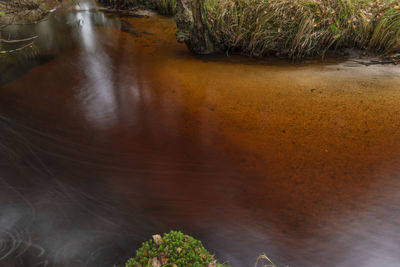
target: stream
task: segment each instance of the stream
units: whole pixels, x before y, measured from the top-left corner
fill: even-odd
[[[275,59],[255,60],[236,55],[195,56],[184,45],[177,43],[174,34],[176,26],[173,19],[156,15],[148,17],[121,17],[98,10],[94,1],[82,1],[73,9],[60,9],[39,24],[13,26],[6,30],[13,38],[26,38],[33,35],[39,36],[34,46],[23,55],[16,55],[0,74],[0,267],[43,266],[78,267],[121,266],[153,234],[179,230],[201,240],[220,262],[229,262],[233,267],[252,266],[263,251],[278,266],[400,266],[400,68],[393,65],[362,66],[345,59],[308,60],[300,63]]]

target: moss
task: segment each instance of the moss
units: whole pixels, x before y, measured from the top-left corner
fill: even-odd
[[[126,263],[126,267],[162,266],[169,267],[181,267],[188,266],[201,267],[206,266],[215,267],[229,267],[229,265],[218,264],[214,258],[204,247],[201,242],[188,235],[186,235],[178,231],[172,231],[162,236],[154,235],[153,239],[145,242],[142,245],[136,252],[136,257],[129,259]]]

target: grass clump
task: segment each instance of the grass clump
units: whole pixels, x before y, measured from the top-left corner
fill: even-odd
[[[176,7],[177,5],[176,0],[157,0],[155,1],[156,9],[160,14],[168,16],[172,16],[175,15],[176,11]]]
[[[203,267],[230,267],[227,265],[223,265],[216,262],[213,255],[210,254],[204,247],[201,242],[193,238],[178,231],[172,231],[162,236],[158,235],[154,235],[152,240],[144,242],[141,247],[136,252],[136,257],[129,259],[126,263],[126,267],[143,267],[147,266],[156,267],[182,267],[186,266]]]
[[[171,16],[175,15],[176,11],[176,0],[96,0],[100,3],[107,6],[111,6],[116,8],[118,9],[125,10],[134,9],[141,6],[145,7],[158,12],[159,13],[166,16]]]
[[[139,0],[140,3],[148,8],[158,12],[159,14],[167,16],[171,16],[175,15],[176,11],[176,4],[177,6],[176,0]]]
[[[203,0],[201,6],[203,22],[206,26],[215,44],[220,50],[227,51],[239,50],[253,56],[264,56],[270,54],[284,55],[293,58],[301,58],[306,56],[323,55],[329,50],[348,48],[355,48],[385,54],[400,52],[400,4],[398,0],[279,0]]]

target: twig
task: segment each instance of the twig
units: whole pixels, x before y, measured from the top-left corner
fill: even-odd
[[[33,42],[29,43],[21,47],[11,50],[4,50],[0,51],[0,54],[6,54],[20,51],[24,49],[33,45]]]
[[[264,264],[263,267],[276,267],[276,265],[269,259],[265,253],[264,253],[260,255],[259,255],[257,259],[254,267],[257,267],[259,262],[262,260],[266,260],[268,262],[265,266]]]
[[[38,36],[34,36],[32,37],[31,37],[23,39],[15,39],[11,40],[1,39],[0,37],[0,42],[9,43],[15,43],[28,41],[33,40],[37,38],[38,38]]]

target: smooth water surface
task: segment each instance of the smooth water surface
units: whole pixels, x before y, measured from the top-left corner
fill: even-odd
[[[80,4],[76,11],[61,11],[54,17],[30,28],[22,27],[9,31],[20,35],[27,31],[40,35],[34,55],[23,60],[2,74],[0,95],[0,266],[121,266],[151,234],[177,229],[197,237],[221,261],[227,261],[234,266],[253,266],[258,255],[264,252],[279,266],[400,266],[400,260],[400,97],[400,69],[396,66],[359,66],[351,62],[301,63],[249,60],[239,56],[223,57],[196,57],[174,39],[175,26],[172,19],[158,16],[146,18],[120,18],[96,11],[92,2]]]

